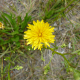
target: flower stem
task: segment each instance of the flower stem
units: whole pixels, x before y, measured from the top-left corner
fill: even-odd
[[[67,53],[63,54],[55,51],[51,48],[49,47],[46,49],[49,49],[54,53],[59,55],[63,57],[64,59],[69,65],[70,66],[74,68],[77,66],[72,65],[66,58],[64,55],[69,55]]]

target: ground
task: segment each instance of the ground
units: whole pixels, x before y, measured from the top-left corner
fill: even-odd
[[[73,74],[67,75],[66,75],[67,73],[64,67],[64,62],[63,64],[64,59],[59,55],[56,54],[54,55],[50,65],[50,69],[47,75],[47,77],[43,74],[44,69],[42,68],[47,64],[48,64],[52,56],[52,52],[51,51],[46,49],[45,52],[43,49],[43,56],[45,60],[44,62],[42,61],[40,55],[41,57],[41,55],[40,51],[36,50],[31,52],[29,52],[33,57],[28,56],[25,58],[21,57],[19,58],[23,61],[22,64],[18,63],[15,63],[24,67],[22,68],[24,69],[18,70],[20,71],[16,70],[12,70],[11,73],[11,80],[44,80],[63,80],[63,78],[65,79],[69,77],[70,78],[72,78],[67,80],[74,80],[73,76],[71,75]],[[73,9],[69,11],[66,15],[67,18],[66,19],[62,18],[58,19],[59,20],[52,23],[51,22],[51,26],[54,26],[55,28],[55,33],[54,31],[56,41],[56,45],[59,46],[60,46],[65,43],[66,45],[67,43],[67,47],[63,48],[59,47],[56,51],[62,53],[62,54],[64,53],[71,52],[71,50],[73,46],[74,40],[76,36],[75,33],[80,31],[79,23],[80,21],[80,6],[78,5],[76,5]],[[0,10],[5,12],[8,13],[6,12],[11,12],[15,14],[17,15],[15,16],[21,15],[21,16],[23,20],[25,15],[28,11],[29,15],[32,15],[33,19],[38,20],[36,19],[41,19],[40,16],[44,14],[41,9],[41,6],[44,8],[46,3],[47,3],[48,0],[21,0],[23,1],[16,0],[18,1],[14,0],[1,0],[0,5]],[[80,40],[78,40],[75,45],[75,50],[80,49]],[[65,57],[69,57],[71,56],[67,56]],[[76,60],[75,58],[74,63]],[[78,69],[80,66],[79,64]],[[52,44],[51,47],[53,47]],[[6,64],[5,62],[4,66]],[[64,77],[62,77],[63,76],[64,74]],[[40,5],[41,3],[42,5]],[[60,77],[62,78],[60,79],[60,78]],[[46,79],[45,78],[46,78],[48,78]]]

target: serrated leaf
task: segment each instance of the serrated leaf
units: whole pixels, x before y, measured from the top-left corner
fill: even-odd
[[[18,30],[19,28],[19,26],[17,26],[15,19],[13,19],[11,15],[4,13],[2,13],[3,17],[5,17],[9,23],[14,29],[14,30]]]

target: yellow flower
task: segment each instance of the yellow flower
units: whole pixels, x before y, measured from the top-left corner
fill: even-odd
[[[44,22],[42,19],[41,23],[38,19],[37,22],[33,21],[33,25],[29,24],[27,25],[29,26],[27,31],[23,32],[25,33],[24,38],[24,39],[28,39],[26,40],[27,42],[27,44],[31,44],[33,46],[31,47],[35,49],[34,50],[38,48],[38,49],[42,50],[40,49],[44,46],[43,45],[47,48],[48,45],[50,48],[50,44],[48,43],[54,43],[55,40],[54,39],[55,35],[53,35],[54,29],[54,27],[49,26],[48,22],[44,23]]]
[[[0,21],[0,28],[3,29],[4,29],[4,27],[2,23]]]

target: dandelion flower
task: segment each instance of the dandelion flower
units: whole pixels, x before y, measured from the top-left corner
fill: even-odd
[[[55,35],[53,35],[54,29],[54,27],[49,26],[49,23],[48,22],[44,23],[43,19],[42,21],[37,20],[37,22],[33,21],[33,25],[30,24],[29,23],[27,28],[29,29],[23,33],[25,33],[24,38],[25,40],[26,38],[27,44],[31,44],[33,46],[31,47],[35,49],[34,50],[38,48],[40,51],[41,49],[43,46],[43,45],[47,48],[48,45],[50,48],[50,44],[48,43],[54,43],[55,40],[54,39]]]
[[[2,23],[0,21],[0,29],[4,29],[4,27]]]

